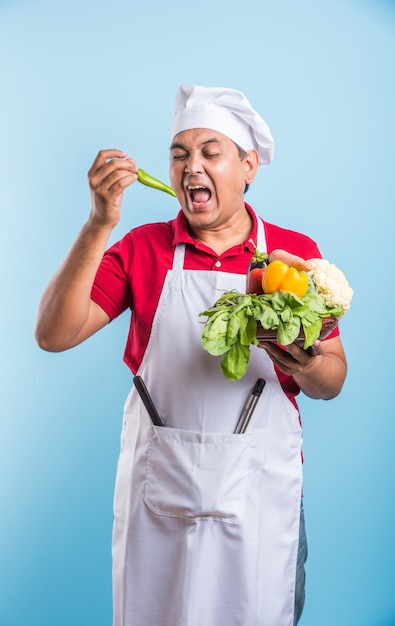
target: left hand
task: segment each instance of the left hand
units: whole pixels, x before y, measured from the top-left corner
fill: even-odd
[[[276,366],[287,375],[292,376],[303,392],[309,397],[319,399],[330,399],[337,396],[340,392],[346,377],[347,369],[347,363],[340,337],[337,336],[323,341],[318,340],[307,350],[294,343],[285,347],[281,347],[272,342],[260,342],[259,347],[263,348]]]
[[[295,343],[281,347],[275,343],[267,341],[259,343],[259,347],[265,349],[267,353],[273,362],[281,371],[290,376],[293,376],[298,374],[304,372],[312,366],[317,356],[321,354],[321,343],[318,339],[307,351]]]

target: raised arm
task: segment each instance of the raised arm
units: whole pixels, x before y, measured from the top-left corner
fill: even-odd
[[[104,150],[99,152],[88,173],[88,177],[92,203],[90,214],[66,258],[47,286],[40,300],[35,330],[35,337],[38,344],[44,350],[56,352],[68,349],[82,342],[109,322],[108,316],[91,298],[91,291],[94,279],[112,231],[120,219],[120,210],[124,190],[137,180],[137,168],[134,160],[126,158],[126,153],[118,150]]]

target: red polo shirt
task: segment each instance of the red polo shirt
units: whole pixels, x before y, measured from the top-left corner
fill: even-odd
[[[137,372],[143,357],[149,338],[154,317],[167,271],[172,267],[175,246],[179,243],[186,243],[184,269],[210,270],[246,274],[255,247],[250,240],[257,241],[257,217],[250,206],[245,204],[253,220],[253,228],[247,240],[243,243],[233,247],[219,255],[202,243],[191,237],[188,228],[188,222],[181,210],[175,219],[166,222],[154,223],[134,228],[106,252],[98,270],[92,290],[92,298],[109,316],[112,320],[129,308],[132,312],[130,326],[123,359],[133,373]],[[264,222],[267,252],[280,248],[306,259],[322,257],[314,241],[305,235]],[[283,389],[291,399],[300,391],[292,377],[279,374]],[[329,337],[338,335],[337,328]]]

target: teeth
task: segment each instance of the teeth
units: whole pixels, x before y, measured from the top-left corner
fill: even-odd
[[[203,189],[205,189],[205,187],[200,185],[188,185],[188,190]]]

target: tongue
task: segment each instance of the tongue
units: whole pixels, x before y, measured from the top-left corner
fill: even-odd
[[[210,199],[211,195],[210,191],[207,189],[197,189],[192,191],[192,198],[193,202],[199,203],[203,203],[206,202]]]

